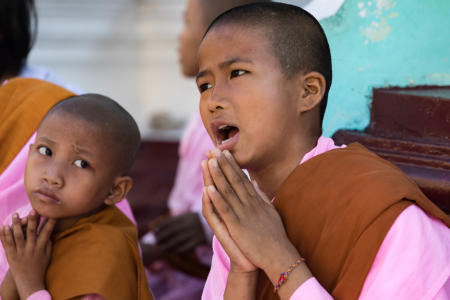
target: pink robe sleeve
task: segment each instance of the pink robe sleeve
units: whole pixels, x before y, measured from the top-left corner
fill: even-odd
[[[27,298],[27,300],[51,300],[52,298],[48,291],[46,290],[41,290],[34,293]],[[81,298],[83,300],[105,300],[104,298],[96,294],[89,294],[91,295],[86,295]]]
[[[450,291],[450,230],[440,221],[429,217],[417,206],[411,205],[398,217],[386,236],[379,250],[365,282],[359,299],[365,300],[380,299],[423,299],[438,300],[449,299]],[[225,252],[215,238],[213,244],[214,253],[210,272],[203,293],[202,300],[223,299],[229,267],[229,260]],[[316,300],[326,300],[333,299],[315,278],[311,278],[300,286],[293,294],[290,299],[295,300],[311,299]]]

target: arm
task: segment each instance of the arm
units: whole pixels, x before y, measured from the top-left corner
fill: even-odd
[[[9,269],[4,278],[0,288],[0,299],[5,300],[17,300],[19,299],[19,295],[13,278],[11,272],[10,273]]]

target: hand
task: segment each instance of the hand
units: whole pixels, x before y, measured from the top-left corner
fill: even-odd
[[[194,212],[187,212],[177,216],[172,216],[165,219],[161,222],[155,230],[155,234],[157,242],[157,245],[165,251],[179,254],[191,251],[201,244],[206,244],[206,239],[203,227],[199,215]]]
[[[202,211],[205,218],[211,228],[219,241],[226,252],[230,259],[230,273],[256,273],[257,267],[246,257],[233,240],[227,227],[216,209],[210,196],[210,190],[214,188],[214,183],[212,178],[206,161],[202,161],[201,166],[202,166],[204,183],[202,203],[203,210]]]
[[[239,167],[229,151],[221,152],[216,148],[208,162],[208,170],[213,182],[207,189],[208,196],[218,213],[231,238],[249,261],[267,273],[273,273],[276,278],[284,268],[284,261],[280,262],[280,257],[286,258],[287,263],[286,267],[290,265],[290,261],[295,261],[299,256],[298,252],[289,240],[280,217],[268,198],[256,187],[249,180]],[[280,266],[272,272],[274,265],[279,262]]]
[[[6,274],[0,287],[0,299],[5,300],[19,300],[19,296],[16,285],[13,278],[10,269]]]
[[[16,284],[21,299],[25,299],[34,292],[45,288],[44,281],[45,273],[50,259],[51,249],[50,237],[55,225],[56,221],[52,219],[48,220],[41,228],[39,235],[37,233],[39,222],[39,216],[33,209],[28,216],[26,235],[26,240],[24,237],[19,216],[15,214],[12,221],[12,227],[4,226],[0,227],[0,239],[5,251],[12,275]]]
[[[154,244],[150,244],[139,241],[142,252],[142,256],[144,264],[146,267],[150,268],[152,263],[161,257],[161,254],[159,248]]]

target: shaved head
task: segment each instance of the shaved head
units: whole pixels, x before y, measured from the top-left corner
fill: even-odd
[[[120,169],[119,172],[123,175],[128,173],[134,161],[139,148],[141,139],[138,127],[132,116],[121,106],[116,102],[108,97],[97,94],[86,94],[68,98],[54,105],[45,117],[41,123],[50,115],[58,113],[68,114],[92,124],[100,129],[105,140],[99,140],[98,143],[109,143],[114,145],[111,150],[115,154],[116,160]]]
[[[200,4],[201,14],[203,23],[206,29],[217,16],[230,9],[235,7],[257,2],[270,2],[270,0],[263,1],[259,0],[202,0],[198,0]]]
[[[326,83],[325,93],[320,105],[320,117],[322,121],[325,112],[327,101],[328,92],[332,81],[332,70],[330,49],[324,32],[318,21],[310,14],[299,7],[287,4],[271,2],[273,3],[258,3],[250,4],[234,8],[222,14],[215,19],[206,31],[205,36],[216,27],[225,26],[243,26],[262,30],[268,41],[271,46],[271,50],[279,62],[280,70],[285,76],[290,77],[301,72],[305,73],[314,71],[318,72],[324,76]]]

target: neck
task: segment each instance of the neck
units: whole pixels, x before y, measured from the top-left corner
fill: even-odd
[[[106,204],[102,204],[100,207],[88,213],[82,215],[58,219],[56,224],[55,226],[54,233],[59,233],[64,231],[75,225],[79,220],[83,218],[88,217],[100,211],[105,208],[106,208]]]
[[[296,167],[298,166],[305,154],[312,150],[317,144],[318,137],[310,137],[303,143],[294,149],[291,153],[280,155],[278,155],[281,159],[268,164],[264,167],[260,169],[248,169],[251,179],[256,181],[261,190],[271,199],[275,196],[277,192],[283,183]]]

